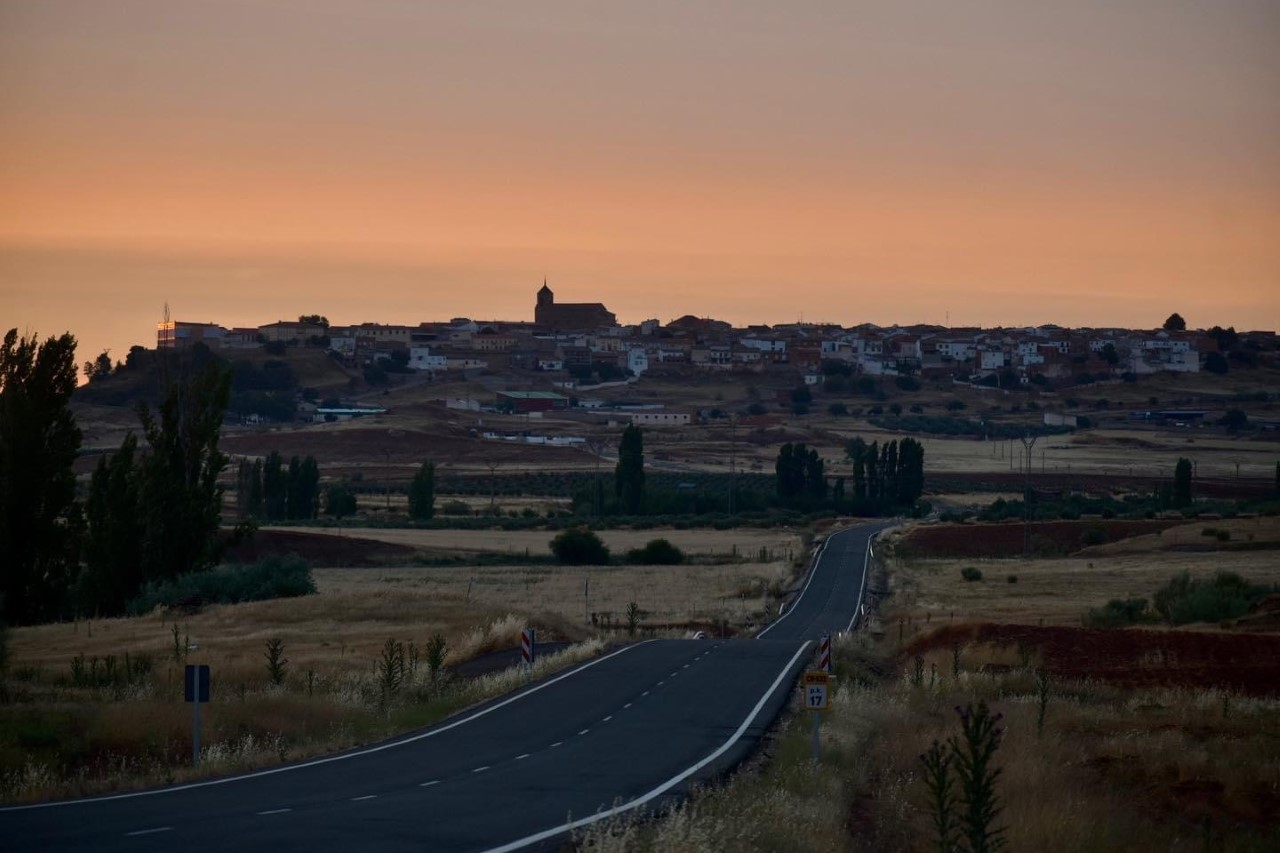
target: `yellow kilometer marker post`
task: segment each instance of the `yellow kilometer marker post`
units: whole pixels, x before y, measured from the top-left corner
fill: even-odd
[[[813,759],[816,765],[820,760],[819,731],[821,712],[829,708],[829,686],[831,678],[830,674],[821,670],[805,672],[802,679],[802,692],[805,708],[812,712],[812,739]]]

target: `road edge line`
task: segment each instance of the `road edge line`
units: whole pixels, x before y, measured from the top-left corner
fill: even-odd
[[[748,716],[729,739],[712,753],[652,790],[629,802],[578,820],[513,841],[503,845],[487,849],[484,853],[508,853],[544,841],[573,830],[637,808],[658,797],[720,757],[734,745],[751,725],[804,652],[812,645],[812,641],[804,641],[757,703]]]
[[[551,679],[472,713],[459,720],[447,723],[418,734],[382,743],[374,746],[311,760],[302,763],[286,765],[234,776],[188,783],[163,788],[16,806],[0,807],[0,813],[79,805],[158,795],[248,780],[364,756],[416,742],[456,728],[477,719],[579,673],[595,665],[634,649],[658,641],[654,639],[633,644],[574,668]]]

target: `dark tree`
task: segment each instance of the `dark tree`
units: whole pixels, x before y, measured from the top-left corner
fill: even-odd
[[[290,459],[287,477],[285,516],[290,520],[304,520],[316,518],[319,500],[319,473],[318,466],[314,458],[309,456],[302,460],[295,456]]]
[[[0,600],[0,620],[22,624],[52,618],[58,612],[77,561],[78,537],[82,522],[75,500],[75,477],[72,469],[82,438],[68,404],[76,386],[75,339],[70,333],[38,343],[35,336],[19,338],[15,328],[6,333],[0,352]]]
[[[181,574],[203,570],[216,564],[220,549],[218,534],[221,517],[222,488],[217,481],[228,459],[218,448],[219,435],[230,392],[231,373],[212,362],[190,376],[185,376],[171,383],[158,411],[153,412],[146,403],[139,404],[138,413],[149,450],[140,461],[141,491],[141,513],[146,530],[142,550],[143,575],[149,581],[171,579]]]
[[[805,457],[804,476],[804,489],[809,498],[817,502],[825,501],[827,488],[824,470],[824,463],[816,449],[811,449]]]
[[[325,512],[336,518],[341,518],[355,514],[357,510],[357,500],[356,495],[343,485],[334,485],[329,488],[326,494]]]
[[[1186,322],[1179,314],[1175,312],[1166,319],[1163,324],[1163,329],[1170,331],[1184,331],[1186,328]]]
[[[1222,417],[1219,422],[1231,432],[1236,432],[1247,427],[1248,423],[1248,416],[1242,409],[1233,408],[1228,410]]]
[[[846,443],[846,453],[852,464],[853,493],[855,500],[862,501],[867,497],[866,462],[865,458],[867,446],[864,440],[858,436]]]
[[[433,518],[435,511],[435,485],[434,481],[435,467],[432,462],[424,462],[410,483],[408,495],[409,516],[413,519],[420,520],[427,520]]]
[[[91,383],[110,376],[113,368],[108,351],[104,351],[95,359],[90,361],[86,361],[83,368],[86,379]]]
[[[1175,466],[1172,499],[1173,506],[1179,508],[1189,506],[1192,501],[1192,481],[1193,467],[1191,461],[1185,458],[1180,458]]]
[[[645,493],[644,455],[643,450],[643,433],[639,427],[633,424],[625,428],[618,446],[618,460],[615,471],[615,492],[624,513],[638,514],[642,511]]]
[[[262,520],[264,516],[263,467],[261,460],[250,461],[244,458],[239,465],[237,475],[237,508],[242,519],[251,518]]]
[[[277,521],[286,519],[288,487],[288,478],[283,466],[282,457],[273,450],[268,456],[262,466],[262,492],[263,510],[266,520]]]
[[[1220,352],[1210,352],[1205,356],[1204,367],[1207,371],[1220,375],[1225,374],[1229,371],[1229,365],[1225,356]]]
[[[563,531],[551,540],[548,546],[559,562],[570,565],[601,565],[609,563],[610,551],[598,535],[586,528],[574,528]]]
[[[1109,365],[1114,367],[1119,361],[1119,355],[1113,343],[1109,342],[1105,344],[1100,353],[1102,357]]]
[[[86,506],[87,534],[84,551],[85,564],[76,588],[77,609],[84,614],[105,616],[123,614],[129,600],[135,596],[144,583],[142,547],[146,530],[140,510],[142,504],[136,436],[130,433],[115,454],[101,459],[92,477]]]
[[[317,325],[328,328],[330,324],[327,317],[317,314],[299,315],[298,323]]]

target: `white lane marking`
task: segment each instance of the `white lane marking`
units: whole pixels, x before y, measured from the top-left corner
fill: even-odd
[[[266,810],[257,812],[257,815],[261,816],[265,816],[286,813],[291,812],[292,808],[282,808],[280,809]]]
[[[805,641],[781,671],[735,732],[717,749],[693,765],[641,796],[631,801],[597,813],[591,816],[524,837],[500,846],[489,849],[486,853],[507,853],[548,839],[580,827],[594,823],[641,806],[660,796],[720,757],[738,741],[754,721],[770,698],[785,679],[796,662],[812,643]]]
[[[420,787],[430,787],[439,784],[439,780],[432,780],[420,784]]]
[[[135,831],[125,833],[125,837],[134,837],[170,831],[174,828],[170,826],[164,826],[166,827],[161,827]]]
[[[491,768],[489,766],[483,766],[476,768],[471,771],[473,773],[478,773],[486,771]]]
[[[684,664],[682,667],[682,669],[687,669],[689,666],[689,664]]]
[[[628,709],[632,707],[632,703],[628,701],[623,707],[624,709]]]
[[[563,741],[559,742],[556,742],[552,744],[551,744],[550,748],[555,748],[561,746],[563,743]]]
[[[527,759],[531,755],[527,753],[526,754],[522,754],[517,756],[514,760],[520,760]]]
[[[659,687],[665,684],[665,680],[662,680],[658,682],[655,686]]]
[[[590,729],[589,728],[585,728],[577,733],[580,736],[584,735],[588,733]]]
[[[815,555],[813,566],[809,574],[809,578],[801,592],[784,614],[756,635],[757,640],[763,638],[768,632],[781,623],[795,611],[812,583],[817,574],[817,570],[828,543],[833,537],[861,528],[851,527],[842,530],[830,535],[823,543],[819,550]],[[880,530],[876,530],[868,534],[868,547],[870,547],[870,539]]]
[[[377,798],[378,795],[365,795],[363,796],[351,798],[351,801],[354,802],[363,801],[372,799]]]
[[[580,666],[507,699],[478,711],[464,718],[413,736],[352,752],[317,759],[303,763],[272,768],[237,776],[190,783],[165,788],[104,796],[0,808],[0,813],[13,811],[51,808],[156,795],[237,782],[364,756],[407,745],[448,731],[480,718],[582,672],[609,659],[658,640],[654,639],[630,645]]]
[[[612,720],[614,716],[610,715],[602,719],[602,723],[608,722]]]
[[[875,534],[868,537],[866,552],[864,556],[864,563],[862,579],[857,601],[854,608],[854,613],[845,631],[846,633],[851,632],[856,621],[860,610],[866,583],[867,576],[869,568],[869,560],[872,555],[872,539]]]
[[[650,693],[649,689],[645,691],[643,691],[642,696],[648,696]]]

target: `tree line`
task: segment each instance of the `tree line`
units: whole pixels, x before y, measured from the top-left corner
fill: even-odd
[[[9,330],[0,349],[0,553],[6,555],[0,573],[0,617],[10,622],[30,623],[81,612],[118,614],[144,584],[212,567],[220,556],[219,524],[222,489],[217,480],[227,461],[218,448],[218,436],[230,391],[230,373],[211,363],[198,370],[178,369],[166,382],[167,390],[157,406],[142,401],[135,407],[140,429],[127,435],[117,451],[101,458],[92,475],[86,501],[77,501],[74,466],[83,437],[68,405],[76,386],[75,339],[70,333],[40,341]]]

